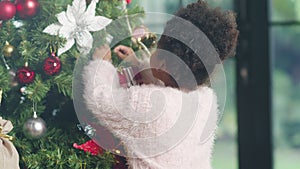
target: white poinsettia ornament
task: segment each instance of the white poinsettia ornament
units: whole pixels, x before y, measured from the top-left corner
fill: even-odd
[[[64,47],[60,48],[58,51],[58,56],[67,51],[76,43],[77,45],[77,49],[83,54],[87,54],[92,47],[93,43],[93,38],[90,32],[100,31],[110,24],[112,20],[108,18],[101,16],[95,16],[96,12],[95,13],[96,5],[99,0],[92,0],[89,6],[87,7],[86,0],[74,0],[71,6],[68,4],[67,10],[57,14],[57,18],[59,23],[52,24],[45,28],[43,32],[47,33],[51,35],[58,35],[66,39],[67,41]]]

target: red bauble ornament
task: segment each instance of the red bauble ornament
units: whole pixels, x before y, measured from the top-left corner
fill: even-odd
[[[54,54],[51,54],[51,56],[45,59],[43,68],[45,73],[46,74],[51,76],[56,74],[60,72],[62,66],[61,63],[60,59]]]
[[[33,17],[38,13],[40,8],[40,4],[39,4],[38,0],[18,0],[14,3],[16,3],[17,16],[21,18],[22,19],[28,19]]]
[[[16,77],[19,83],[24,84],[28,84],[33,82],[35,77],[35,72],[33,71],[28,67],[23,67],[19,69],[16,74]]]
[[[131,2],[131,0],[126,0],[127,4],[130,4]]]
[[[9,1],[1,1],[0,4],[0,20],[4,20],[5,21],[10,19],[14,17],[16,13],[16,8],[14,4],[15,3],[13,3]]]

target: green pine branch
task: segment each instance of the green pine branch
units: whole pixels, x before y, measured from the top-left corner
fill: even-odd
[[[5,93],[10,89],[10,85],[11,77],[9,76],[9,72],[3,67],[1,65],[0,70],[0,90],[1,88],[4,93]]]
[[[113,155],[107,152],[102,155],[95,156],[73,148],[73,143],[83,144],[90,139],[75,127],[79,123],[76,118],[76,114],[72,107],[68,107],[68,103],[72,103],[72,80],[75,78],[73,73],[76,66],[75,74],[77,76],[90,58],[90,55],[86,56],[81,56],[77,50],[75,45],[68,51],[59,57],[62,64],[62,69],[58,74],[51,76],[46,75],[43,71],[43,64],[45,59],[49,57],[51,51],[63,46],[66,40],[58,36],[52,36],[42,32],[47,26],[57,22],[56,14],[66,10],[67,5],[71,4],[72,0],[39,0],[41,8],[39,14],[31,19],[23,20],[12,20],[4,22],[0,30],[0,51],[1,53],[6,41],[15,47],[12,57],[6,58],[7,62],[12,69],[10,71],[16,71],[28,62],[29,66],[36,74],[34,82],[27,85],[19,85],[15,87],[11,86],[12,78],[5,66],[0,61],[0,87],[6,96],[3,101],[0,112],[3,117],[12,121],[14,125],[14,130],[10,134],[15,137],[14,143],[20,155],[20,164],[21,168],[36,169],[79,169],[83,168],[92,169],[110,169],[115,162]],[[122,7],[122,2],[118,0],[101,0],[97,5],[96,14],[116,20],[121,19],[116,23],[121,25],[109,25],[106,30],[93,33],[95,40],[95,48],[106,43],[106,36],[109,34],[115,38],[113,44],[123,44],[128,46],[132,46],[129,29],[115,29],[116,26],[127,27],[127,23],[121,20],[126,14]],[[39,139],[30,139],[25,136],[23,132],[23,126],[27,119],[33,117],[33,102],[37,103],[37,110],[38,116],[42,117],[46,122],[48,130],[45,136]],[[128,15],[138,13],[143,13],[142,7],[137,6],[131,6],[128,10]],[[133,28],[141,24],[140,18],[132,18],[129,23]],[[24,86],[26,87],[26,93],[22,94],[19,89]],[[52,114],[54,109],[60,109],[57,115]],[[21,23],[24,26],[16,27],[15,22]],[[125,34],[128,36],[124,39],[118,38]],[[120,62],[114,55],[114,63]]]
[[[62,73],[54,77],[53,81],[56,85],[58,89],[58,91],[66,96],[70,97],[71,99],[72,95],[72,74]]]
[[[32,84],[28,85],[26,89],[26,93],[28,93],[27,97],[33,102],[36,103],[40,102],[45,98],[47,94],[50,90],[50,84],[48,83],[43,82],[39,74],[35,77],[35,81]]]

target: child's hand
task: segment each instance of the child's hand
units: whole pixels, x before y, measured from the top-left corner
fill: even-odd
[[[134,65],[138,65],[139,63],[139,62],[132,48],[126,46],[120,45],[118,46],[114,49],[114,51],[118,56],[120,58],[123,60],[127,61]]]
[[[106,44],[104,45],[99,47],[95,49],[93,56],[93,58],[94,60],[99,59],[110,61],[111,61],[111,52],[110,47]]]

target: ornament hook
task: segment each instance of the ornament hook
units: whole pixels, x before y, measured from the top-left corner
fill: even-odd
[[[51,44],[49,48],[50,48],[50,52],[52,56],[54,54],[55,55],[57,51],[57,46],[53,44]]]
[[[37,103],[35,102],[33,102],[33,109],[32,107],[33,111],[33,118],[36,118],[34,119],[38,118],[37,113]]]

